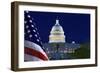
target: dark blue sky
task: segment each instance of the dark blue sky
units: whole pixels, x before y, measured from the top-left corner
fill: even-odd
[[[42,40],[42,42],[48,42],[49,40],[49,35],[52,27],[55,23],[56,19],[59,19],[60,25],[62,26],[65,33],[66,38],[66,42],[70,43],[71,41],[75,41],[77,43],[85,43],[90,41],[90,14],[81,14],[77,13],[79,14],[73,13],[66,13],[50,12],[37,12],[31,11],[30,13],[33,18],[34,18],[34,22],[36,23],[38,30],[40,34],[40,36]]]

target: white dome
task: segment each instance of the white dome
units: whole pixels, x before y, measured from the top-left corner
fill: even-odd
[[[59,21],[60,20],[56,20],[56,23],[52,28],[50,33],[53,34],[64,34],[64,32],[62,26],[60,26]]]
[[[57,32],[60,33],[64,33],[63,29],[60,25],[57,25],[53,26],[53,27],[51,31],[51,33]]]
[[[65,42],[65,37],[64,32],[62,27],[59,23],[59,20],[56,20],[56,24],[52,27],[49,38],[49,42],[51,43],[58,42],[56,43],[61,42]]]

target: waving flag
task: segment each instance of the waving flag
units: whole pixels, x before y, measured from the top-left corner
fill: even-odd
[[[24,54],[25,52],[24,57],[24,61],[43,61],[48,60],[48,58],[45,52],[44,52],[42,44],[41,39],[39,35],[38,31],[36,27],[36,24],[34,22],[32,17],[31,16],[29,11],[25,11],[24,14]]]

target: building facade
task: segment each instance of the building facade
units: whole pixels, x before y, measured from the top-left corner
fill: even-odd
[[[55,24],[52,28],[50,32],[49,38],[49,42],[48,43],[44,43],[43,45],[45,49],[45,51],[47,54],[50,60],[57,60],[70,59],[70,57],[71,59],[70,54],[75,52],[76,49],[80,48],[80,45],[75,43],[75,41],[72,41],[72,43],[67,43],[66,41],[66,37],[65,37],[63,28],[60,24],[58,19],[57,19]]]

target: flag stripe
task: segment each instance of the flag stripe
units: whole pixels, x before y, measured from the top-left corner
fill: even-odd
[[[44,56],[48,58],[46,54],[41,47],[37,44],[36,44],[33,42],[25,40],[24,45],[26,47],[31,48],[37,51],[42,53]]]
[[[25,54],[31,55],[39,58],[43,60],[48,60],[48,58],[41,53],[42,52],[37,51],[34,49],[29,48],[25,47]]]
[[[31,55],[25,54],[24,55],[24,61],[28,62],[29,61],[45,61],[37,57]]]

